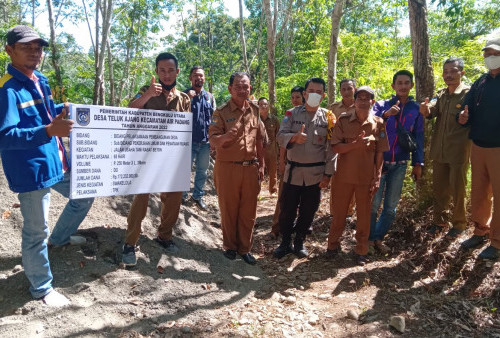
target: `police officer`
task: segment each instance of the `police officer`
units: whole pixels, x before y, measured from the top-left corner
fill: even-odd
[[[368,244],[368,239],[370,231],[370,216],[372,196],[379,187],[383,158],[383,152],[388,150],[389,146],[383,120],[375,115],[370,114],[370,109],[374,101],[374,92],[369,86],[361,86],[355,92],[355,113],[342,113],[333,131],[331,142],[334,150],[338,155],[337,169],[334,180],[335,188],[333,197],[335,201],[334,205],[332,222],[328,239],[327,255],[332,257],[340,252],[340,238],[345,227],[347,210],[353,195],[355,195],[357,208],[356,245],[355,251],[358,264],[363,265],[367,262]]]
[[[245,262],[252,265],[256,264],[256,260],[250,253],[252,242],[253,229],[256,217],[257,197],[260,190],[260,182],[264,175],[264,143],[267,136],[263,125],[260,119],[257,105],[248,100],[251,88],[249,74],[241,72],[231,74],[228,89],[232,98],[214,112],[209,130],[210,144],[216,148],[216,160],[214,170],[214,179],[217,192],[221,217],[221,226],[223,234],[223,242],[224,256],[233,261],[239,253]]]
[[[275,258],[280,258],[293,251],[298,257],[306,257],[308,252],[304,245],[304,241],[315,214],[319,206],[321,197],[321,189],[327,187],[334,168],[333,155],[328,138],[329,134],[329,120],[334,121],[333,113],[327,114],[327,110],[319,107],[322,100],[325,96],[325,81],[320,78],[310,78],[305,85],[304,97],[306,101],[305,105],[294,108],[284,117],[278,136],[278,141],[281,147],[287,148],[287,164],[285,170],[283,189],[281,197],[280,229],[283,237],[280,245],[274,252]],[[291,238],[294,231],[296,232],[293,250],[291,246]],[[297,208],[299,212],[296,222]]]
[[[176,89],[176,79],[179,72],[177,57],[169,53],[160,53],[156,59],[156,67],[155,71],[159,78],[159,83],[156,83],[155,76],[152,76],[151,85],[142,87],[134,99],[130,102],[129,107],[182,112],[190,112],[190,100],[188,95]],[[139,238],[141,231],[141,224],[147,212],[149,197],[149,193],[135,195],[127,220],[127,227],[125,243],[122,255],[122,261],[125,266],[134,266],[136,263],[135,246]],[[173,227],[177,221],[180,209],[182,198],[182,192],[168,192],[160,194],[161,202],[161,219],[158,231],[158,235],[155,240],[169,253],[175,253],[179,250],[172,240],[172,233]]]
[[[276,137],[279,130],[280,124],[278,118],[274,115],[269,113],[269,103],[267,99],[261,96],[258,101],[259,112],[261,120],[264,124],[269,141],[269,143],[266,147],[265,154],[265,163],[266,169],[268,173],[269,179],[269,192],[271,195],[277,192],[276,186],[278,147],[276,140]]]

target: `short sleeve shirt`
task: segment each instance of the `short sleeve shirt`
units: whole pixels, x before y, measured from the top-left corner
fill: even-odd
[[[366,185],[370,184],[374,176],[375,164],[375,156],[377,152],[384,152],[389,150],[389,146],[383,120],[370,113],[366,121],[359,121],[355,112],[351,113],[342,113],[334,128],[331,141],[332,145],[343,143],[350,143],[356,140],[359,135],[364,131],[365,137],[369,137],[370,141],[368,146],[355,149],[346,153],[339,154],[337,160],[337,177],[347,183]]]
[[[257,105],[246,100],[243,109],[240,108],[231,100],[225,104],[217,108],[212,117],[212,121],[209,130],[209,137],[225,134],[227,131],[236,126],[238,131],[236,140],[232,143],[224,147],[217,149],[216,157],[217,161],[247,161],[257,159],[257,141],[261,140],[264,144],[268,141],[264,126],[260,118]]]
[[[355,109],[354,104],[349,106],[344,105],[343,102],[344,101],[340,101],[332,104],[329,108],[334,114],[337,119],[339,118],[341,114],[347,112],[347,113],[351,113],[355,111]]]

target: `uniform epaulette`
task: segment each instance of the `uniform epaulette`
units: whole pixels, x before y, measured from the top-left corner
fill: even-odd
[[[226,102],[223,104],[219,106],[218,105],[216,110],[222,110],[224,108],[228,106],[229,102],[228,100],[227,102]]]
[[[254,101],[250,100],[249,101],[250,105],[252,105],[256,108],[258,109],[259,108],[258,103],[257,105]]]
[[[346,112],[342,112],[339,117],[339,119],[342,118],[349,117],[350,115],[350,114]]]

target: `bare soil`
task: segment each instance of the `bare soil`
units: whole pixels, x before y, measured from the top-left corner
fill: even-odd
[[[129,337],[216,336],[327,337],[391,337],[395,336],[420,337],[500,337],[500,319],[497,308],[500,304],[500,278],[499,263],[476,260],[478,250],[466,252],[459,249],[459,243],[472,234],[470,229],[455,241],[446,241],[442,235],[434,239],[426,235],[425,228],[430,222],[430,210],[419,212],[414,209],[415,196],[406,194],[398,211],[398,217],[388,236],[387,244],[393,249],[389,255],[372,255],[372,262],[363,267],[357,266],[351,253],[354,243],[355,223],[347,226],[343,243],[343,254],[332,260],[323,257],[331,218],[328,213],[328,197],[325,193],[314,223],[314,232],[306,242],[311,255],[303,260],[290,255],[278,261],[271,256],[279,241],[265,241],[263,236],[269,232],[277,196],[269,196],[265,183],[259,201],[253,251],[258,259],[257,266],[246,265],[241,259],[229,261],[222,254],[218,208],[213,183],[209,181],[208,210],[202,211],[190,201],[182,207],[174,238],[180,249],[179,254],[169,255],[153,240],[159,221],[160,200],[157,195],[151,195],[149,212],[143,223],[143,233],[139,241],[138,265],[131,269],[121,268],[121,250],[132,196],[120,196],[97,199],[78,232],[88,240],[86,245],[55,248],[50,251],[50,260],[56,289],[68,297],[73,305],[62,309],[53,309],[30,297],[29,286],[21,265],[21,240],[22,220],[16,195],[10,191],[2,172],[0,176],[0,227],[2,235],[0,246],[0,337]],[[52,227],[65,204],[65,198],[53,192],[50,218]],[[388,325],[392,316],[403,316],[405,327],[402,333]]]

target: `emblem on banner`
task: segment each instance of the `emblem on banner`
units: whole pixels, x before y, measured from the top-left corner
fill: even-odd
[[[90,122],[90,109],[88,108],[76,108],[76,114],[77,112],[76,120],[79,125],[83,126],[87,126]]]

